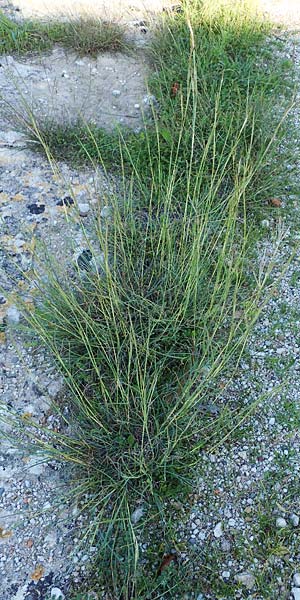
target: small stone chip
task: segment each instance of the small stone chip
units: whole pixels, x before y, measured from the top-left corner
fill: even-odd
[[[89,204],[85,203],[78,203],[78,208],[80,216],[84,217],[88,214],[90,209]]]
[[[62,199],[60,200],[55,204],[58,206],[64,206],[68,207],[74,204],[74,201],[72,197],[70,196],[66,196]]]
[[[255,587],[255,578],[251,573],[245,572],[241,572],[243,573],[237,574],[235,578],[238,583],[240,583],[250,590]]]
[[[223,534],[223,529],[222,524],[220,521],[215,527],[213,532],[215,537],[216,538],[220,538]]]
[[[294,527],[298,527],[299,525],[299,516],[293,513],[293,514],[290,515],[290,521],[293,526]]]
[[[44,212],[45,210],[45,206],[44,204],[34,203],[33,204],[27,205],[27,207],[29,210],[31,214],[38,215]]]
[[[280,529],[288,527],[287,526],[287,522],[284,518],[280,517],[279,516],[276,520],[276,527]]]
[[[57,587],[53,587],[51,590],[50,595],[54,600],[64,600],[65,596],[62,591],[58,588]]]

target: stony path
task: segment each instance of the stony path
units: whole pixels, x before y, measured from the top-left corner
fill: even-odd
[[[226,391],[221,394],[220,401],[231,409],[242,406],[246,411],[253,406],[253,414],[232,434],[233,442],[225,444],[203,456],[203,467],[199,474],[199,484],[188,522],[181,529],[180,541],[186,544],[187,565],[192,564],[194,572],[199,574],[203,585],[197,600],[213,600],[217,598],[263,600],[300,600],[300,320],[300,190],[299,186],[300,164],[300,38],[297,34],[287,38],[286,57],[295,60],[297,93],[296,104],[291,116],[291,137],[283,145],[282,150],[288,152],[286,162],[286,192],[282,200],[282,209],[280,218],[270,210],[270,218],[262,220],[262,226],[266,231],[266,241],[258,248],[258,257],[262,270],[276,252],[274,277],[279,276],[284,265],[291,261],[287,270],[267,304],[253,332],[237,374],[231,382],[223,381]]]
[[[225,390],[223,402],[243,402],[245,407],[258,400],[258,411],[241,428],[234,444],[203,457],[203,470],[200,474],[192,510],[180,535],[187,548],[186,557],[203,583],[198,600],[214,600],[218,598],[268,600],[300,600],[299,503],[300,449],[300,386],[299,381],[300,325],[300,255],[298,251],[279,287],[277,296],[271,299],[252,336],[238,376]],[[20,318],[14,304],[15,289],[11,283],[11,276],[16,278],[17,289],[22,289],[22,281],[11,264],[11,259],[25,270],[31,267],[35,238],[45,240],[60,260],[77,261],[86,246],[80,223],[87,223],[94,205],[107,206],[114,181],[108,181],[101,172],[95,174],[88,170],[78,172],[63,164],[59,165],[60,175],[54,174],[47,161],[24,147],[25,140],[15,123],[5,120],[5,103],[0,104],[0,169],[1,279],[0,316],[12,324]],[[1,440],[0,465],[0,600],[44,600],[56,587],[67,600],[70,581],[79,581],[93,552],[74,551],[74,541],[82,518],[76,506],[61,499],[65,484],[65,473],[54,462],[42,463],[33,453],[16,449],[10,439]],[[9,103],[16,101],[12,81],[16,74],[25,85],[22,89],[40,108],[40,115],[52,108],[54,117],[59,118],[81,112],[102,125],[110,127],[114,120],[136,128],[141,122],[141,111],[146,93],[143,82],[145,67],[142,57],[100,57],[95,61],[80,59],[56,49],[52,55],[19,61],[11,57],[1,60],[0,75],[1,92]],[[56,425],[50,403],[61,390],[61,383],[49,359],[41,348],[28,348],[20,337],[0,331],[1,401],[26,419],[31,415],[40,423],[50,428]],[[284,200],[284,227],[289,233],[280,249],[279,264],[288,258],[299,237],[299,196],[288,191]],[[269,241],[261,251],[271,252],[278,222],[271,217],[265,225],[269,233]],[[286,46],[297,62],[300,73],[300,41],[296,39]],[[94,98],[99,96],[103,74],[106,78],[101,108],[93,114]],[[72,248],[65,245],[66,226],[73,240]],[[21,0],[17,4],[27,10],[35,4]],[[300,126],[300,113],[297,107],[294,113],[294,124]],[[276,3],[278,18],[283,16],[282,4]],[[54,89],[58,102],[49,104]],[[299,150],[300,140],[296,135],[294,143]],[[79,212],[74,209],[73,200],[79,205]],[[0,9],[9,4],[0,0]],[[65,110],[59,113],[61,100]],[[272,393],[279,384],[283,388]],[[3,432],[11,430],[8,423]]]
[[[46,160],[28,151],[18,150],[17,145],[23,143],[22,138],[17,132],[10,130],[2,134],[0,146],[0,198],[1,232],[0,266],[3,294],[0,298],[0,315],[13,326],[19,319],[19,314],[14,304],[14,295],[18,290],[24,292],[24,279],[20,275],[18,268],[26,271],[31,268],[35,241],[44,240],[48,249],[54,252],[59,261],[77,262],[87,246],[81,228],[81,221],[89,218],[88,213],[96,203],[103,206],[108,201],[110,186],[104,176],[99,173],[97,178],[89,171],[78,173],[61,164],[61,178],[55,176]],[[52,463],[40,463],[41,458],[27,450],[16,450],[11,437],[1,440],[0,466],[0,600],[16,600],[44,598],[47,591],[55,585],[66,592],[70,576],[77,578],[84,573],[88,554],[74,551],[74,536],[82,518],[73,504],[69,505],[61,497],[65,482],[57,465]],[[57,424],[51,408],[51,402],[61,390],[61,384],[49,359],[40,348],[28,348],[23,339],[5,332],[1,332],[0,355],[0,391],[3,415],[5,405],[25,419],[32,416],[36,422],[51,429]],[[72,247],[66,247],[66,231],[72,240]],[[11,433],[9,424],[1,427],[3,433]],[[74,200],[77,204],[82,217],[74,207]],[[72,198],[69,194],[72,185]]]

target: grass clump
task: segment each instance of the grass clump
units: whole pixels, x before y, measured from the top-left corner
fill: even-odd
[[[95,56],[104,51],[115,52],[128,50],[129,44],[125,36],[125,30],[119,23],[111,21],[105,21],[100,19],[89,17],[91,18],[83,18],[71,19],[67,22],[55,23],[50,23],[47,34],[52,42],[60,44],[76,52],[80,55],[88,54]]]
[[[31,22],[25,22],[21,24],[15,22],[8,18],[0,11],[0,54],[7,54],[14,53],[21,54],[29,52],[40,51],[49,49],[52,45],[47,35],[47,27],[41,24],[36,25]]]
[[[21,23],[16,23],[0,12],[0,54],[7,54],[11,53],[22,54],[29,52],[38,52],[51,49],[54,44],[59,44],[81,55],[91,55],[95,57],[98,53],[107,51],[114,52],[128,50],[129,44],[126,39],[124,28],[119,23],[90,17],[84,18],[75,18],[71,16],[68,21],[50,21],[46,23],[35,21],[25,21]]]
[[[111,198],[111,217],[105,220],[95,213],[92,243],[88,241],[89,259],[83,269],[75,268],[66,273],[54,261],[47,266],[47,278],[35,272],[38,302],[34,313],[25,313],[30,326],[51,351],[69,389],[68,401],[72,434],[55,434],[52,447],[42,441],[35,440],[56,456],[72,462],[75,469],[75,482],[70,494],[79,496],[91,515],[91,537],[99,550],[99,558],[108,557],[109,569],[99,574],[119,599],[160,597],[160,591],[140,594],[139,569],[143,569],[140,547],[142,526],[135,524],[132,516],[136,508],[142,505],[146,515],[163,515],[164,499],[181,494],[191,485],[201,458],[201,450],[217,441],[235,425],[238,414],[229,411],[224,426],[224,417],[204,411],[208,400],[218,403],[217,380],[224,369],[238,360],[257,315],[268,277],[262,266],[255,280],[249,254],[255,229],[248,221],[248,208],[259,192],[267,193],[268,183],[256,183],[269,155],[270,143],[277,132],[263,129],[262,113],[270,99],[275,74],[258,65],[257,48],[263,45],[265,26],[247,13],[239,2],[214,12],[203,10],[211,4],[195,2],[185,14],[168,17],[156,36],[155,59],[160,68],[151,80],[161,110],[151,126],[139,136],[107,138],[107,154],[93,129],[88,128],[89,142],[78,137],[78,147],[89,159],[107,165],[115,151],[122,176],[122,196]],[[51,157],[56,146],[48,148],[46,132],[36,130],[38,138]],[[167,582],[163,596],[172,598],[172,583]],[[179,92],[170,96],[171,85],[179,81]]]

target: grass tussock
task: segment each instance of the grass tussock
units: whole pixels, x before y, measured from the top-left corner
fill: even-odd
[[[90,17],[84,18],[75,18],[71,16],[68,21],[50,21],[46,23],[35,21],[25,21],[21,23],[16,23],[0,12],[0,54],[24,54],[30,52],[39,52],[51,49],[54,44],[59,44],[81,55],[90,55],[95,56],[99,53],[107,51],[114,52],[128,50],[130,45],[126,39],[125,30],[119,23]]]
[[[73,463],[77,475],[71,495],[83,498],[83,505],[91,511],[91,537],[99,549],[99,557],[108,554],[110,567],[103,577],[114,590],[114,598],[141,598],[139,587],[140,551],[139,528],[133,524],[132,513],[140,505],[150,512],[153,505],[160,512],[167,497],[182,494],[191,484],[201,457],[201,449],[213,444],[234,425],[237,414],[228,414],[225,426],[223,416],[210,415],[205,409],[208,399],[218,402],[217,380],[227,367],[237,362],[259,310],[269,276],[249,259],[255,233],[247,212],[258,194],[268,193],[268,182],[259,179],[269,157],[270,145],[276,134],[263,120],[263,114],[274,99],[274,89],[280,85],[270,64],[261,66],[260,51],[265,60],[264,41],[266,26],[239,1],[212,11],[210,2],[193,2],[183,15],[169,15],[157,30],[152,49],[156,69],[150,84],[160,106],[153,123],[139,136],[105,136],[106,146],[95,130],[87,127],[85,137],[74,133],[72,155],[81,152],[92,162],[100,162],[106,167],[114,163],[123,173],[122,196],[111,199],[111,217],[104,219],[95,213],[91,259],[84,269],[75,268],[66,274],[54,260],[48,265],[47,278],[35,272],[37,303],[36,311],[25,314],[30,327],[51,351],[69,389],[69,407],[72,434],[56,434],[52,446],[45,443],[46,450]],[[40,132],[32,125],[40,142],[50,155],[62,153],[64,139],[52,144],[45,130]],[[172,91],[174,82],[179,84],[175,95]]]

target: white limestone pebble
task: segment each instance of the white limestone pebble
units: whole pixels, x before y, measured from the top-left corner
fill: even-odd
[[[223,534],[223,527],[221,522],[219,522],[215,527],[213,532],[216,539],[220,538]]]
[[[90,209],[89,204],[85,203],[78,203],[78,208],[80,216],[84,217],[88,215]]]

